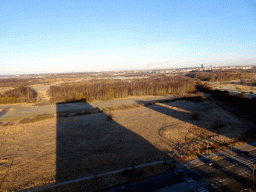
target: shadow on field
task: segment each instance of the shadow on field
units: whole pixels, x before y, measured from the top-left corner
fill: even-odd
[[[130,131],[115,121],[111,114],[107,114],[97,108],[95,108],[84,102],[75,102],[59,103],[56,105],[57,113],[56,155],[56,180],[59,182],[70,180],[82,177],[91,176],[95,174],[116,170],[150,162],[158,155],[163,156],[163,153],[140,136]],[[81,104],[87,107],[83,110],[77,110],[69,111],[67,107],[71,105],[76,106]]]
[[[176,102],[172,102],[161,104],[147,105],[147,103],[143,101],[138,101],[138,104],[142,104],[150,109],[182,121],[183,122],[192,124],[204,129],[230,138],[231,139],[235,137],[239,134],[241,137],[246,138],[246,132],[252,128],[240,122],[237,121],[233,122],[223,113],[219,114],[211,112],[216,108],[211,104],[207,102],[200,102],[202,105],[198,108],[195,107],[197,102],[185,101],[176,101],[178,102],[183,102],[178,104]],[[232,178],[235,183],[243,184],[247,187],[251,185],[251,180],[240,175],[234,172],[228,170],[224,167],[218,165],[218,162],[216,166],[224,169],[214,170],[216,169],[211,169],[209,165],[203,165],[193,168],[194,172],[202,178],[211,178],[218,179],[223,177],[226,178]],[[205,163],[209,160],[207,156],[205,157],[200,154],[196,153],[197,158],[202,162]],[[225,189],[225,191],[233,191],[233,186],[226,186],[221,184],[220,188]],[[242,151],[238,149],[232,148],[232,155],[236,156]],[[225,157],[227,162],[238,163],[234,159]],[[240,132],[234,131],[234,128],[239,128]],[[230,129],[230,131],[222,131],[222,129]],[[171,125],[169,129],[174,129]],[[190,108],[187,106],[191,104]],[[186,142],[186,135],[185,137],[185,144]],[[248,155],[249,158],[253,156]]]
[[[4,116],[10,109],[10,107],[8,107],[4,109],[0,112],[0,117]]]
[[[245,135],[247,131],[251,130],[251,128],[233,117],[230,118],[229,114],[217,108],[211,104],[207,102],[197,102],[182,100],[178,100],[180,101],[151,105],[147,105],[147,103],[143,101],[139,101],[136,103],[142,104],[148,108],[179,120],[183,122],[188,123],[212,132],[224,136],[229,137],[230,139],[234,138],[241,139],[245,139],[247,135]],[[173,127],[165,128],[166,129],[173,129]],[[235,127],[236,131],[232,131]],[[186,136],[184,139],[186,144]],[[194,134],[200,134],[198,133],[194,132]]]

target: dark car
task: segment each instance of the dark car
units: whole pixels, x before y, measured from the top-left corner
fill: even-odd
[[[178,170],[175,174],[175,176],[180,178],[181,177],[184,175],[184,170]]]
[[[251,192],[256,192],[256,185],[255,184],[248,190]]]
[[[247,151],[243,151],[238,153],[239,155],[244,157],[249,155],[249,152]]]
[[[218,163],[214,160],[209,160],[211,161],[207,161],[206,164],[210,166],[213,166],[217,164]]]
[[[123,186],[121,190],[121,192],[132,192],[133,191],[131,187],[127,186]]]

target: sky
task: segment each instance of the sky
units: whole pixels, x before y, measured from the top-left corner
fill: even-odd
[[[13,74],[53,73],[99,71],[126,70],[157,68],[178,68],[198,66],[221,65],[237,65],[256,64],[256,0],[139,0],[77,0],[73,1],[59,0],[42,1],[28,0],[0,0],[0,75]]]

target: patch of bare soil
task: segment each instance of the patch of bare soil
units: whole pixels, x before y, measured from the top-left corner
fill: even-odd
[[[107,114],[102,113],[83,116],[67,117],[61,117],[23,125],[8,126],[0,128],[0,158],[3,162],[0,166],[0,190],[20,190],[49,183],[59,182],[106,172],[151,162],[163,160],[167,155],[172,158],[178,158],[183,157],[187,158],[196,157],[191,151],[201,154],[205,153],[207,142],[211,145],[218,143],[220,149],[222,144],[229,141],[234,137],[240,138],[249,128],[237,119],[210,104],[206,102],[193,102],[182,100],[163,104],[159,103],[145,107],[125,110],[117,110],[112,112],[113,120],[109,120]],[[88,189],[90,191],[97,190],[93,187]],[[113,178],[114,184],[118,182]],[[194,118],[194,113],[199,118]],[[100,186],[105,185],[101,183]]]

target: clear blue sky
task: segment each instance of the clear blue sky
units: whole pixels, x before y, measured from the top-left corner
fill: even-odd
[[[156,67],[185,67],[205,65],[250,64],[256,64],[256,0],[250,0],[118,0],[80,0],[71,1],[61,0],[40,1],[34,0],[0,0],[0,74],[13,74],[59,72],[67,72],[140,69],[145,68],[150,64],[161,63]]]

